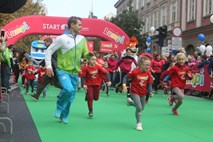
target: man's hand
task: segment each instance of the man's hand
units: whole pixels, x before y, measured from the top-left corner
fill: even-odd
[[[52,77],[54,76],[54,73],[52,68],[47,68],[46,71],[47,76]]]
[[[127,87],[125,83],[123,83],[122,86],[122,92],[125,93],[127,92]]]
[[[83,85],[83,87],[86,91],[88,89],[87,85]]]

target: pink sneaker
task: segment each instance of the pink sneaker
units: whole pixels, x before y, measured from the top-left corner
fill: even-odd
[[[170,107],[171,106],[173,105],[174,100],[170,94],[170,97],[168,99]]]
[[[172,108],[172,113],[175,115],[179,115],[177,110],[173,109]]]

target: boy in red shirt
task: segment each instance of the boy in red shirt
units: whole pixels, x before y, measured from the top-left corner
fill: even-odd
[[[35,71],[35,67],[34,67],[32,59],[30,59],[29,58],[28,63],[25,70],[26,72],[25,76],[27,80],[26,89],[25,95],[26,94],[28,94],[29,86],[31,86],[31,92],[32,94],[34,90],[34,86],[33,82],[34,84],[35,74],[34,76]]]
[[[103,74],[100,76],[102,80],[102,91],[106,90],[104,91],[106,91],[106,95],[109,96],[110,95],[109,90],[110,86],[106,83],[109,82],[108,78],[112,79],[111,78],[110,72],[111,74],[112,70],[109,68],[108,63],[107,61],[104,61],[103,65],[102,65],[104,69],[106,69],[109,74],[108,74],[109,76],[108,77],[104,74]]]
[[[171,78],[171,83],[172,95],[170,95],[169,100],[169,104],[172,106],[174,102],[176,102],[175,106],[172,108],[172,112],[174,115],[178,115],[178,113],[177,109],[179,108],[183,101],[184,95],[184,88],[186,84],[186,80],[188,79],[192,79],[192,73],[189,68],[185,63],[186,61],[186,57],[184,53],[178,53],[175,58],[177,62],[174,66],[169,69],[168,73]]]
[[[145,56],[140,58],[138,63],[139,67],[133,70],[132,72],[128,73],[128,81],[130,78],[131,82],[130,88],[131,96],[131,97],[134,103],[131,105],[134,105],[136,109],[136,110],[135,114],[137,123],[136,126],[136,130],[140,131],[144,129],[142,127],[141,116],[142,110],[144,110],[146,96],[147,92],[151,97],[153,96],[152,91],[152,86],[153,78],[150,72],[150,67],[151,63],[149,58]],[[127,91],[127,87],[124,87],[125,92]]]
[[[105,69],[101,66],[96,64],[96,56],[92,53],[90,52],[88,55],[88,65],[87,65],[81,69],[81,71],[79,73],[79,77],[83,77],[85,80],[84,84],[83,86],[86,91],[86,96],[85,100],[87,101],[89,112],[89,117],[92,118],[93,116],[93,100],[97,101],[99,99],[100,87],[102,83],[102,77],[101,79],[102,74],[106,75],[108,73],[106,69]],[[107,82],[108,85],[112,84],[110,83],[112,82]]]
[[[44,76],[46,73],[46,67],[44,64],[42,65],[41,66],[35,73],[36,74],[38,74],[38,82],[37,86],[39,86],[39,85],[42,81],[44,77]],[[42,92],[43,94],[44,99],[46,96],[46,88],[48,87],[45,87]]]

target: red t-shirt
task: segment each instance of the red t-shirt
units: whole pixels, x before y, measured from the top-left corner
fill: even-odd
[[[32,65],[28,65],[26,68],[26,74],[25,75],[27,79],[32,79],[30,80],[35,79],[34,70],[35,72],[35,67]]]
[[[95,85],[100,86],[102,82],[102,80],[101,75],[104,74],[108,73],[107,70],[102,67],[98,65],[96,65],[93,67],[92,67],[88,65],[84,67],[81,70],[81,72],[79,72],[79,77],[83,77],[85,79],[85,83],[83,84],[88,85]]]
[[[171,79],[171,88],[173,88],[177,87],[181,89],[184,89],[186,82],[187,77],[190,77],[186,74],[189,73],[192,77],[192,72],[190,71],[188,66],[186,65],[180,66],[182,65],[177,64],[176,65],[169,69],[168,74],[170,75]]]
[[[137,94],[137,95],[141,96],[145,96],[148,90],[147,88],[149,84],[150,84],[154,81],[153,80],[152,76],[150,72],[151,71],[141,72],[140,68],[137,68],[132,71],[133,72],[128,73],[128,78],[132,79],[131,84],[131,93]]]
[[[41,68],[38,69],[35,74],[38,74],[38,82],[41,83],[45,74],[46,74],[46,69],[45,69],[41,67]]]
[[[113,71],[109,71],[112,72],[116,69],[118,61],[115,59],[108,58],[110,59],[107,60],[109,68]]]
[[[151,66],[153,70],[157,73],[161,73],[162,72],[162,68],[163,64],[162,60],[153,60]]]

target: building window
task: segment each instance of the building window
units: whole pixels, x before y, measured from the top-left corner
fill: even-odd
[[[165,6],[163,6],[161,10],[161,22],[160,22],[162,27],[162,25],[167,25],[166,20],[167,22],[167,7]]]
[[[155,28],[159,26],[157,25],[158,23],[158,11],[154,11],[153,14],[153,23],[152,24]]]
[[[135,0],[135,9],[138,10],[139,8],[139,0]]]
[[[203,13],[204,15],[202,16],[207,16],[212,14],[213,12],[213,4],[212,0],[204,0],[204,8],[202,9],[204,9]]]
[[[191,21],[195,20],[195,0],[188,0],[188,22]]]
[[[141,7],[144,7],[144,0],[141,0]]]
[[[177,21],[177,1],[173,1],[170,8],[171,8],[170,12],[171,10],[171,15],[170,20],[171,18],[171,23],[173,23]]]
[[[135,8],[134,7],[134,2],[132,2],[131,5],[131,7]]]
[[[151,15],[149,14],[147,14],[146,21],[145,20],[146,25],[145,32],[149,32],[149,30],[151,26]]]
[[[148,17],[146,17],[145,22],[145,27],[144,32],[146,33],[147,32],[148,22]]]

